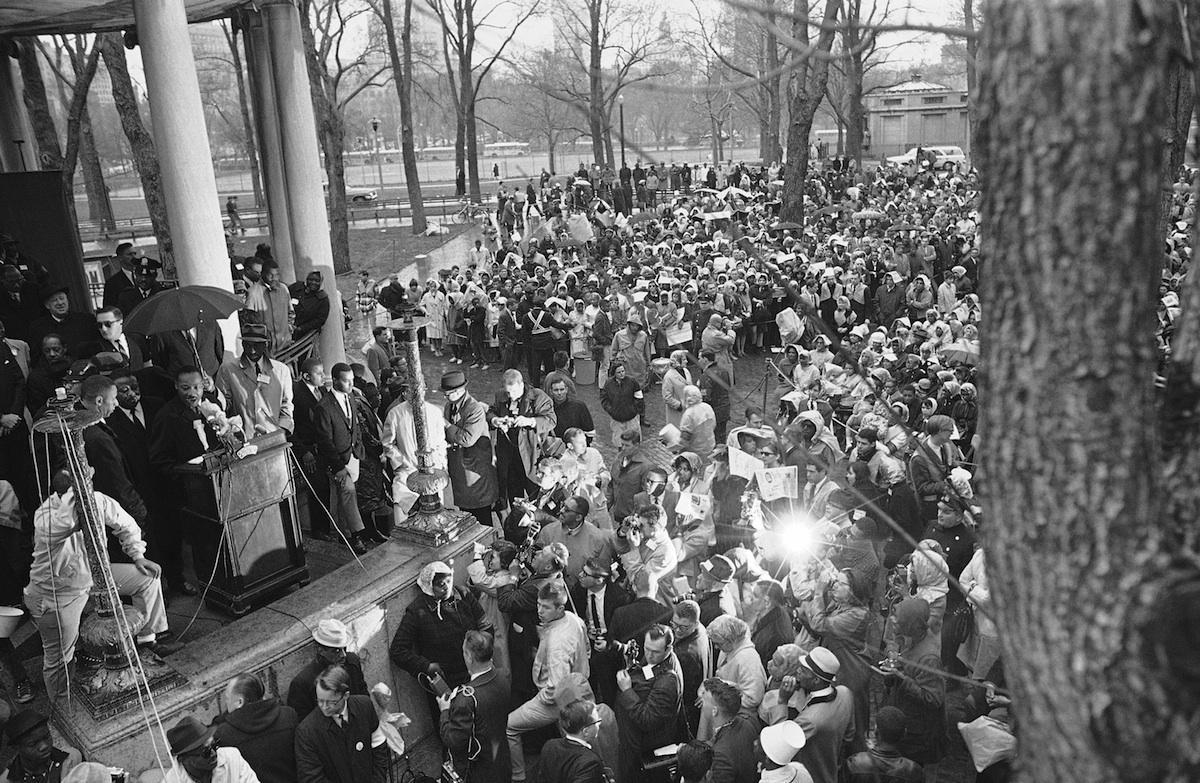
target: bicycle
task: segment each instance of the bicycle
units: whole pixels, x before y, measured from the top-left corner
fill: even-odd
[[[468,201],[464,201],[459,211],[455,213],[452,217],[453,222],[457,224],[477,223],[482,223],[487,221],[490,212],[480,204]]]

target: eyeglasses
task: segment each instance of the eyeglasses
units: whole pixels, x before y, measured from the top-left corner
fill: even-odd
[[[318,706],[331,707],[341,704],[346,698],[348,694],[343,694],[333,699],[317,699]]]
[[[216,758],[218,750],[216,744],[211,741],[203,746],[179,755],[183,757]]]
[[[110,321],[97,321],[98,328],[103,329],[110,328],[121,322],[118,320],[112,320]]]
[[[776,452],[767,450],[760,450],[757,454],[761,457],[771,457],[778,456]]]

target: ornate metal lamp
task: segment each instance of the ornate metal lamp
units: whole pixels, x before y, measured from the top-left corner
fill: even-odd
[[[425,405],[426,386],[421,363],[417,332],[429,322],[414,318],[418,311],[414,305],[406,302],[401,311],[401,317],[389,322],[388,327],[400,332],[406,368],[409,378],[409,399],[412,409],[416,440],[418,448],[417,461],[418,469],[407,478],[407,487],[419,496],[403,521],[397,524],[394,533],[399,538],[431,547],[440,546],[455,539],[476,521],[470,513],[445,508],[441,500],[441,494],[450,481],[445,471],[433,466],[429,447]]]

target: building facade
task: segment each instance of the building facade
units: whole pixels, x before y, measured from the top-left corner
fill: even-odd
[[[949,145],[961,147],[966,154],[970,155],[967,92],[916,78],[891,88],[874,92],[864,97],[869,118],[868,126],[871,138],[870,157],[879,158],[901,154],[918,145]]]

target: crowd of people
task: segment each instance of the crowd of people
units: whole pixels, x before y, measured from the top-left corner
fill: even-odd
[[[653,193],[612,205],[591,178],[531,181],[520,197],[501,190],[493,223],[461,262],[428,280],[359,281],[357,308],[372,327],[359,364],[305,360],[293,370],[272,356],[293,338],[302,315],[296,293],[319,302],[320,279],[283,297],[270,262],[247,262],[240,356],[230,358],[198,331],[173,339],[124,335],[122,303],[79,315],[18,265],[3,269],[0,444],[9,467],[1,488],[5,604],[24,604],[43,638],[46,692],[59,699],[69,675],[82,600],[91,586],[82,545],[71,544],[74,503],[69,472],[54,466],[40,488],[29,451],[28,420],[63,395],[103,418],[84,440],[102,515],[116,537],[108,552],[120,582],[147,619],[137,638],[149,655],[173,652],[161,606],[173,594],[197,591],[184,577],[181,550],[190,533],[172,525],[171,471],[220,443],[230,427],[247,437],[282,429],[293,445],[308,537],[343,541],[359,553],[383,540],[416,500],[406,481],[415,470],[441,469],[450,476],[443,500],[493,528],[458,584],[449,563],[428,562],[390,644],[390,661],[429,691],[428,709],[455,774],[468,781],[641,781],[667,772],[687,781],[917,781],[943,761],[960,732],[982,780],[1007,780],[1013,746],[1003,668],[978,530],[988,524],[974,498],[980,306],[976,183],[972,174],[886,167],[869,172],[813,169],[806,183],[805,225],[779,222],[779,169],[740,167],[657,177]],[[216,727],[187,718],[167,733],[186,780],[203,780],[222,764],[238,780],[381,780],[387,765],[390,712],[365,682],[343,625],[332,620],[314,632],[318,658],[291,682],[284,707],[249,673],[230,683]],[[426,444],[419,446],[410,379],[388,320],[416,314],[422,349],[449,359],[435,400],[422,401]],[[1190,250],[1178,231],[1170,239],[1159,326],[1168,349],[1173,296]],[[124,258],[125,298],[153,296],[152,263]],[[4,639],[0,643],[20,703],[34,688]],[[768,369],[758,386],[741,378],[750,355]],[[1179,187],[1173,217],[1189,219],[1190,188]],[[480,389],[481,371],[503,368],[501,389]],[[580,386],[599,386],[599,411],[580,400]]]

